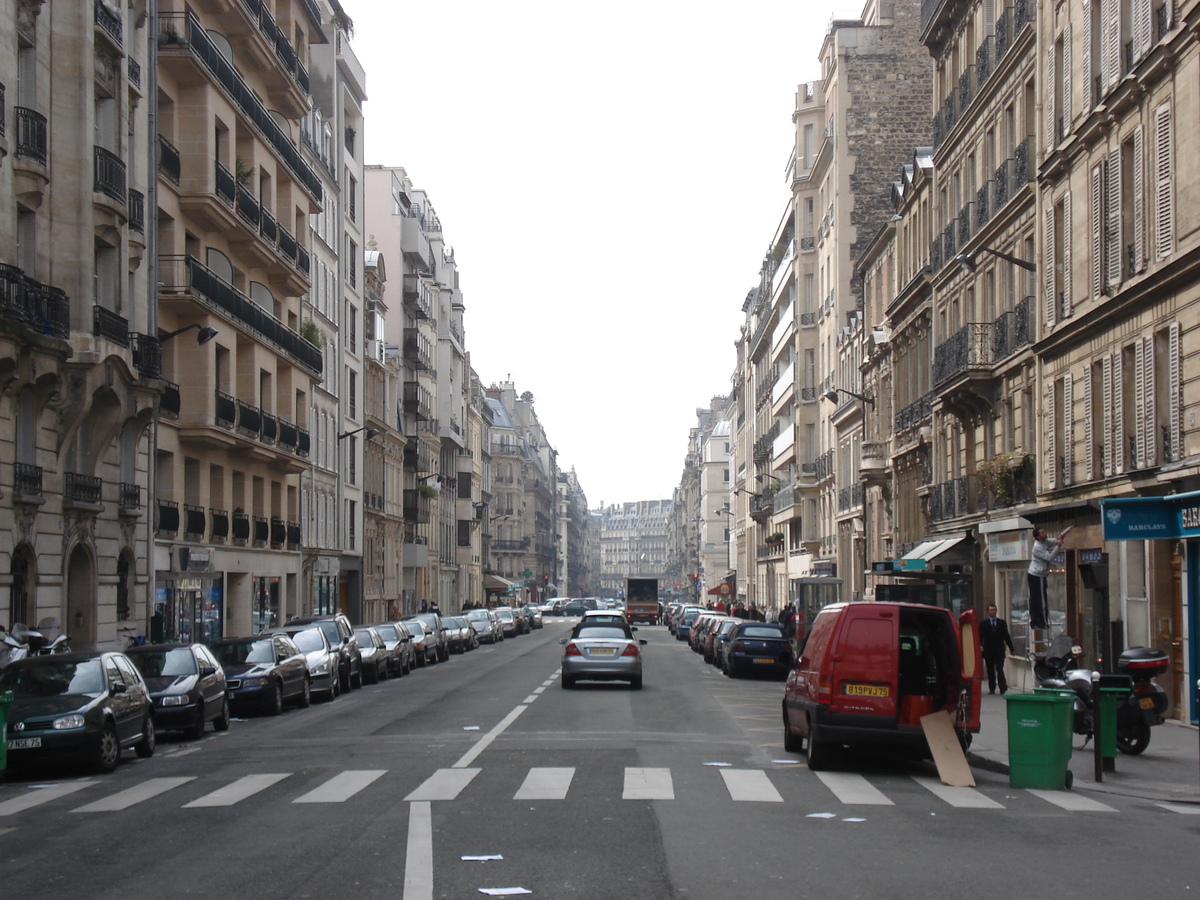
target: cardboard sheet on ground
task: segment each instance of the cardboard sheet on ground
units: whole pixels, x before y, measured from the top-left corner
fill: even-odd
[[[953,726],[953,721],[948,711],[942,710],[921,717],[921,723],[941,780],[944,785],[962,787],[975,787],[976,783],[972,775],[966,758]]]

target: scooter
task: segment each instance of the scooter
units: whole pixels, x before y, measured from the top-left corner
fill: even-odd
[[[28,630],[23,623],[14,623],[11,631],[6,632],[4,628],[0,626],[0,654],[0,670],[10,664],[30,655],[31,648],[27,638]]]
[[[43,618],[37,626],[36,633],[42,637],[42,644],[36,652],[40,655],[63,653],[70,653],[69,637],[63,630],[57,617]]]
[[[1118,670],[1132,679],[1132,691],[1117,707],[1116,737],[1117,749],[1124,753],[1134,755],[1142,753],[1149,745],[1152,725],[1162,724],[1168,704],[1166,693],[1152,680],[1156,676],[1165,673],[1170,665],[1169,658],[1161,651],[1143,647],[1133,647],[1123,652],[1118,660]],[[1052,642],[1045,658],[1035,661],[1034,670],[1038,686],[1071,690],[1074,694],[1073,731],[1090,739],[1094,736],[1094,722],[1092,714],[1092,670],[1079,667],[1083,649],[1072,642],[1069,636],[1061,635]]]

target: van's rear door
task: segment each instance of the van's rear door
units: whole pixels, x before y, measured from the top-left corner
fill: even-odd
[[[830,701],[830,711],[835,717],[840,713],[850,714],[869,727],[895,727],[899,707],[898,676],[898,617],[894,609],[861,603],[845,611],[847,620],[832,650],[832,695]],[[870,718],[870,722],[862,721],[863,717]]]
[[[968,608],[962,612],[959,618],[959,650],[962,663],[961,686],[967,692],[965,703],[961,703],[959,728],[971,733],[978,733],[980,726],[982,674],[983,668],[977,618],[974,608]]]

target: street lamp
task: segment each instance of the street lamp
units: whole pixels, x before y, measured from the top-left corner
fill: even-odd
[[[970,253],[960,253],[954,259],[969,271],[974,272],[976,268],[978,255],[983,252],[987,252],[999,258],[1032,272],[1036,272],[1036,264],[1016,257],[1006,252],[987,247],[980,247]]]
[[[847,390],[831,389],[822,394],[822,398],[827,400],[835,404],[839,403],[839,393],[845,393],[869,405],[874,409],[875,405],[875,399]]]
[[[365,440],[370,440],[379,434],[379,430],[365,426],[356,429],[347,431],[336,436],[338,441],[349,436],[365,431]]]
[[[202,346],[217,336],[218,332],[216,329],[210,326],[202,326],[198,323],[192,323],[183,327],[167,333],[159,337],[159,344],[163,343],[189,330],[194,329],[198,329],[197,340],[197,344]]]

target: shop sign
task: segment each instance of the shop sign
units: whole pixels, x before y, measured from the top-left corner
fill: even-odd
[[[1027,561],[1029,557],[1029,548],[1032,541],[1031,531],[1008,531],[988,535],[988,560],[993,563]]]
[[[1150,498],[1121,498],[1100,501],[1105,540],[1174,539],[1200,537],[1200,491]]]

